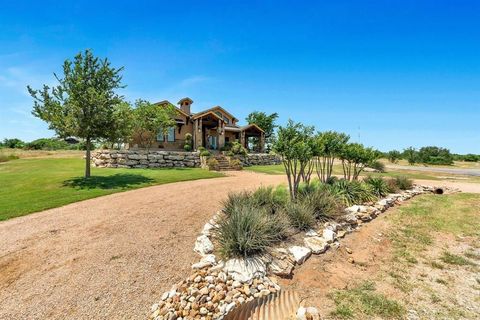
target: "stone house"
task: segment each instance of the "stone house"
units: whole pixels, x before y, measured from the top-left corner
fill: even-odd
[[[191,113],[191,106],[194,101],[187,97],[180,100],[175,107],[176,113],[175,118],[176,126],[169,129],[168,134],[165,135],[161,132],[156,133],[156,142],[151,149],[170,150],[182,150],[185,143],[185,135],[188,133],[192,135],[193,141],[193,149],[196,150],[200,147],[204,147],[209,150],[219,150],[227,144],[236,141],[240,142],[249,152],[264,152],[265,144],[265,136],[264,132],[261,128],[254,124],[242,126],[238,126],[238,119],[222,107],[217,106],[195,113]],[[170,102],[166,100],[156,103],[159,107],[163,107],[169,105],[174,105]],[[138,148],[139,144],[138,139],[134,138],[131,145],[133,149]],[[250,142],[252,138],[256,138],[256,150],[252,150]]]

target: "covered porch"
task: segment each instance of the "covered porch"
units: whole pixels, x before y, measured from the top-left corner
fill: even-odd
[[[199,147],[203,147],[209,150],[220,150],[225,144],[225,123],[223,119],[213,112],[210,112],[196,116],[192,119],[193,123],[193,134],[194,148],[196,151]]]
[[[265,152],[265,133],[261,128],[254,124],[251,124],[246,126],[241,127],[241,137],[240,141],[242,145],[246,148],[248,152],[254,152],[261,153]]]

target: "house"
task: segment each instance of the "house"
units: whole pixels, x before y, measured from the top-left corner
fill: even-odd
[[[264,152],[265,142],[265,136],[264,132],[261,128],[254,124],[242,126],[238,126],[238,119],[229,112],[220,106],[216,106],[196,113],[191,113],[191,106],[194,101],[187,97],[180,100],[175,107],[176,113],[176,126],[169,129],[168,134],[164,135],[160,130],[157,135],[156,142],[152,147],[153,149],[174,150],[182,150],[185,143],[185,136],[188,132],[193,138],[193,149],[197,151],[199,147],[203,147],[209,150],[220,150],[227,144],[238,140],[249,152]],[[165,100],[155,104],[160,107],[174,104]],[[138,141],[133,140],[133,147],[138,146]]]

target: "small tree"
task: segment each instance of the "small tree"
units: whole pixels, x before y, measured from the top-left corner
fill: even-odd
[[[415,148],[411,147],[408,148],[403,150],[403,158],[407,160],[410,165],[412,165],[416,163],[417,161],[417,152]]]
[[[362,144],[356,143],[349,143],[344,147],[341,155],[342,165],[344,173],[344,178],[347,180],[357,180],[360,174],[364,169],[375,161],[380,157],[380,153],[372,148],[365,148]]]
[[[312,157],[312,150],[308,140],[313,132],[313,127],[309,127],[289,120],[285,127],[279,127],[278,136],[273,146],[276,153],[282,157],[282,161],[286,171],[291,199],[296,199],[298,188],[305,171],[305,168]]]
[[[133,110],[131,106],[128,102],[122,102],[114,107],[113,116],[114,120],[113,122],[113,126],[109,132],[108,136],[106,140],[109,144],[111,148],[115,148],[115,144],[119,149],[123,143],[127,143],[130,139],[132,135],[133,131],[134,121],[134,115]]]
[[[25,146],[25,142],[17,138],[6,138],[0,143],[0,147],[9,148],[24,148]]]
[[[393,163],[397,163],[398,161],[401,157],[401,153],[399,151],[395,150],[392,150],[387,153],[387,157],[389,161],[389,162]]]
[[[315,158],[315,164],[317,175],[320,181],[325,182],[329,180],[332,175],[333,171],[333,166],[335,158],[340,158],[342,152],[350,137],[346,134],[333,131],[327,131],[325,132],[318,133],[315,139],[316,145],[317,155]]]
[[[176,113],[174,106],[170,105],[159,106],[144,100],[137,100],[135,104],[134,115],[134,132],[140,140],[141,146],[149,150],[152,145],[156,141],[157,133],[162,133],[163,136],[167,135],[169,128],[175,127],[176,123],[174,118]]]
[[[55,130],[60,137],[75,136],[84,139],[86,144],[85,171],[85,177],[90,177],[90,154],[93,140],[107,138],[114,127],[114,107],[123,100],[115,91],[122,87],[121,82],[122,78],[120,74],[123,68],[113,68],[107,59],[102,60],[94,56],[90,50],[86,50],[84,53],[80,53],[75,56],[74,61],[66,60],[63,65],[63,79],[54,74],[59,84],[51,88],[45,84],[41,90],[35,90],[28,86],[28,91],[34,100],[33,115],[47,122],[50,129]]]
[[[268,147],[273,143],[274,139],[274,131],[277,126],[275,122],[278,117],[278,113],[273,113],[268,115],[264,112],[254,111],[247,116],[246,120],[248,124],[255,124],[263,130],[265,134],[265,141]]]

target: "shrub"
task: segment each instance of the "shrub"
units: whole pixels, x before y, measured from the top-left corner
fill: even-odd
[[[267,213],[274,214],[278,208],[282,207],[282,203],[275,196],[273,187],[261,187],[251,194],[250,202],[256,207],[266,209]]]
[[[229,161],[229,165],[234,168],[238,170],[241,170],[242,168],[242,162],[238,159],[230,159]]]
[[[219,165],[218,161],[214,158],[209,158],[207,161],[207,165],[210,171],[211,170],[217,170]]]
[[[302,230],[307,230],[311,228],[315,223],[314,209],[310,205],[307,201],[289,201],[285,206],[285,212],[289,220],[291,226],[297,229]]]
[[[368,176],[368,177],[364,179],[364,182],[370,186],[375,196],[379,197],[383,197],[387,195],[390,191],[390,188],[386,181],[382,177],[378,177]]]
[[[208,150],[205,148],[205,147],[201,146],[196,149],[200,152]]]
[[[51,138],[42,138],[35,140],[26,144],[25,147],[26,149],[35,150],[65,150],[69,149],[76,148],[76,146],[68,144],[68,143],[62,140]]]
[[[326,220],[331,219],[337,216],[342,213],[342,206],[335,196],[331,194],[327,188],[316,188],[318,189],[311,193],[306,196],[301,198],[301,201],[308,205],[308,206],[312,208],[314,217],[320,220]]]
[[[211,154],[208,150],[204,150],[200,151],[200,156],[204,156],[208,157],[212,155]]]
[[[13,160],[19,159],[20,158],[16,155],[12,154],[8,155],[1,153],[0,154],[0,163],[3,162],[7,162]]]
[[[249,205],[251,204],[251,192],[243,191],[241,192],[229,193],[227,197],[222,203],[223,211],[224,211],[226,215],[230,215],[235,209],[242,206]]]
[[[193,140],[192,134],[188,133],[185,134],[185,139],[184,150],[188,152],[192,150]]]
[[[400,190],[397,185],[396,180],[395,178],[391,178],[386,180],[386,183],[388,187],[389,192],[391,193],[395,193],[399,191]]]
[[[6,138],[1,142],[1,146],[5,148],[22,148],[25,146],[25,142],[17,138],[12,138],[10,139]]]
[[[385,172],[385,164],[377,160],[378,161],[374,161],[368,165],[368,167],[382,173]]]
[[[231,143],[230,150],[234,155],[247,155],[247,150],[237,141]]]
[[[219,244],[221,253],[225,258],[238,257],[246,257],[261,253],[283,238],[286,232],[286,225],[282,217],[269,215],[266,211],[253,206],[243,205],[234,208],[230,214],[223,217],[219,222],[219,226],[215,231]]]
[[[348,206],[355,204],[363,203],[365,202],[372,201],[376,198],[371,189],[367,184],[356,181],[350,181],[343,179],[336,182],[329,187],[330,192],[338,199]]]
[[[405,176],[397,176],[395,179],[395,183],[398,189],[405,190],[411,189],[413,185],[413,181]]]
[[[184,150],[187,152],[189,152],[193,149],[192,148],[190,145],[186,144],[184,146]]]
[[[401,157],[401,152],[397,150],[390,150],[386,155],[389,161],[389,162],[393,163],[397,163],[398,161]]]

